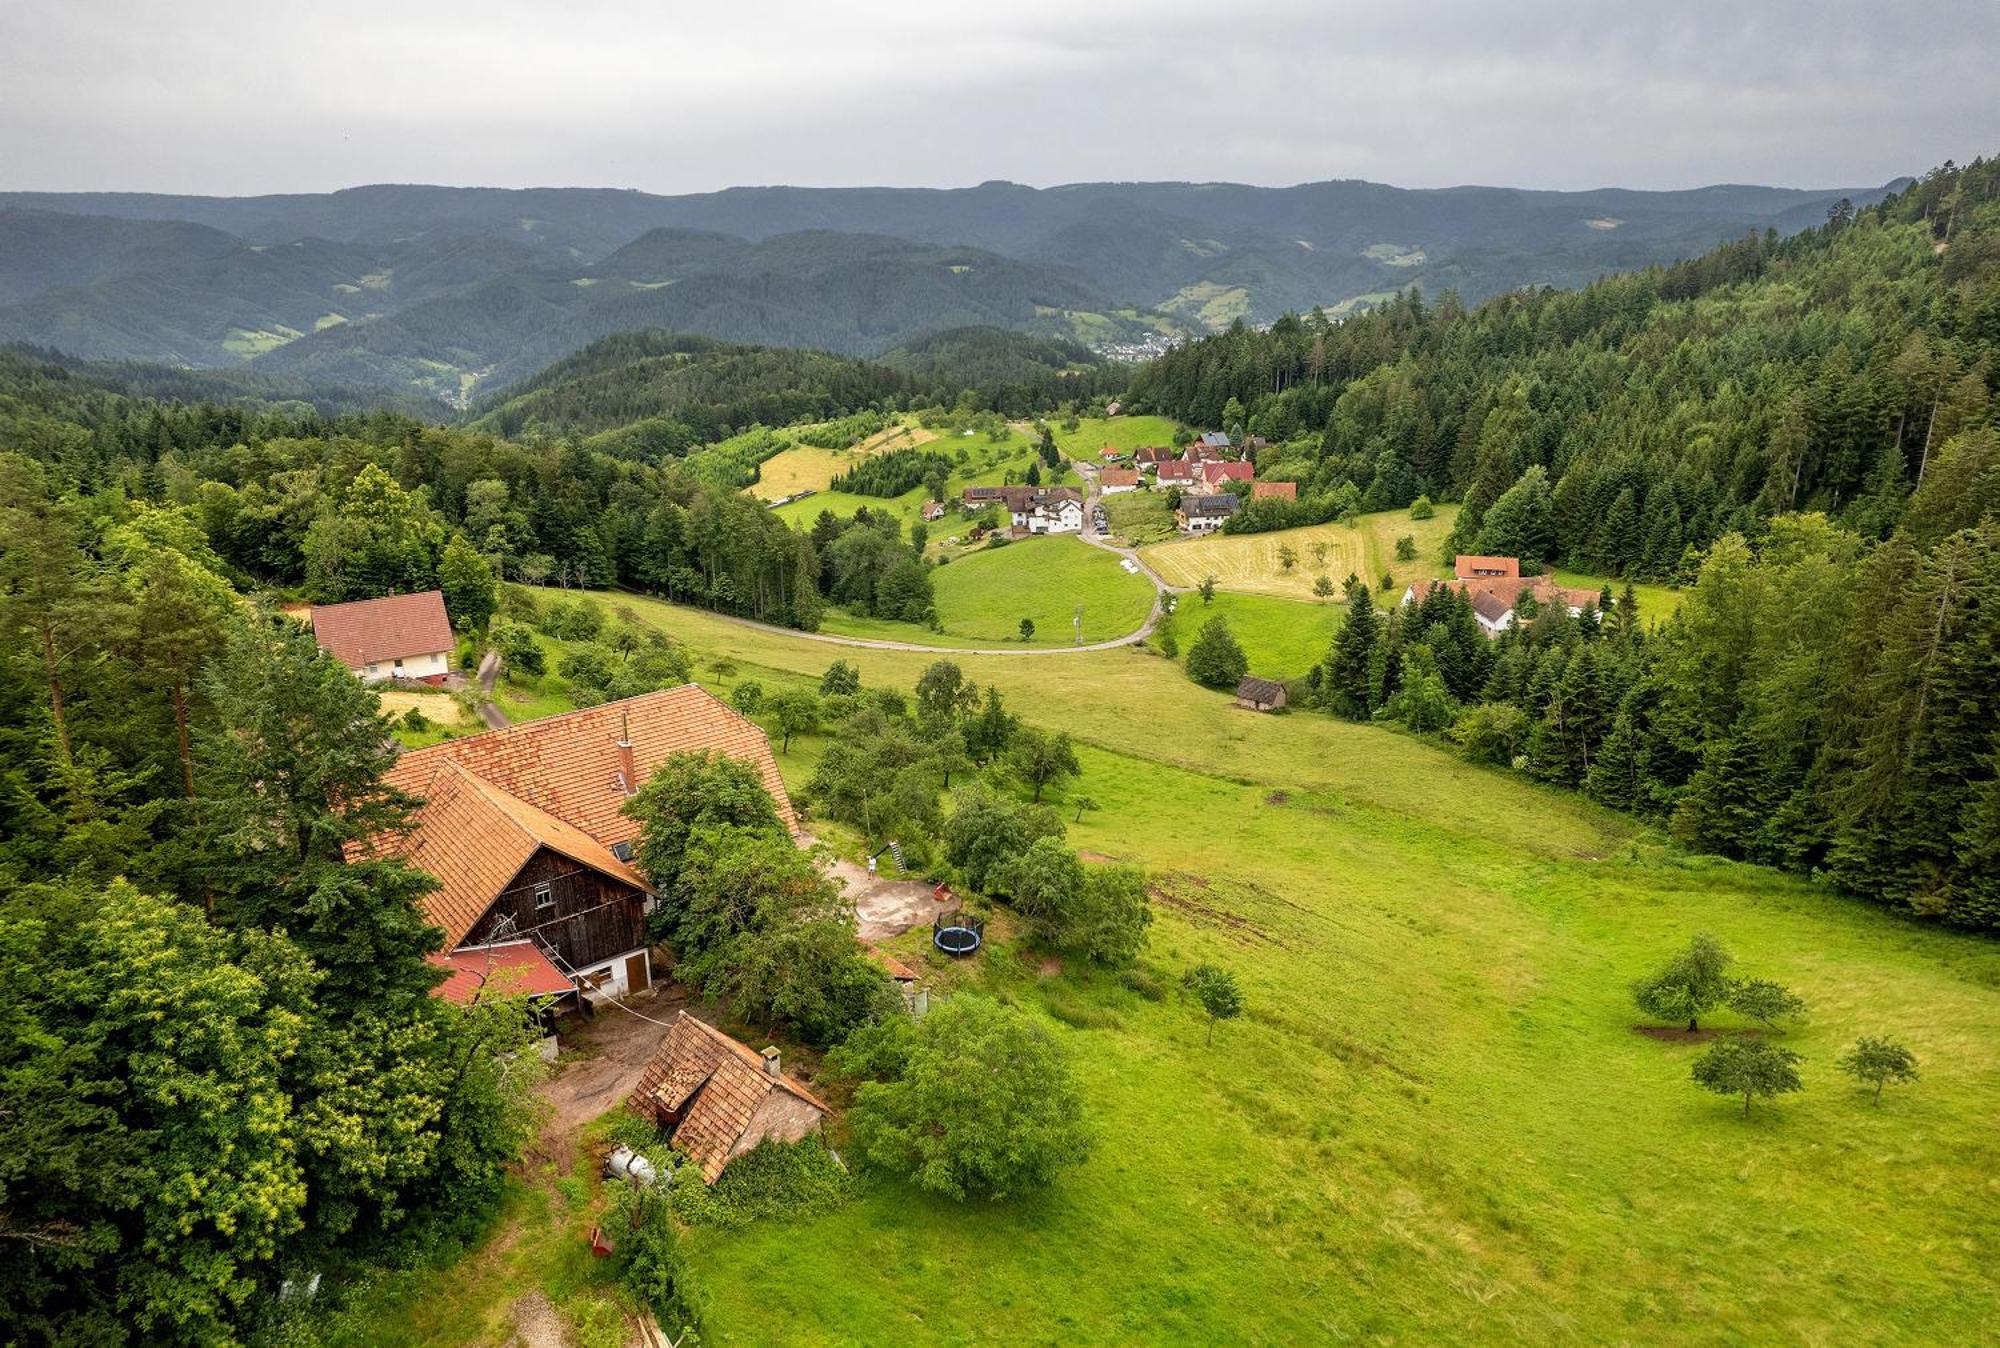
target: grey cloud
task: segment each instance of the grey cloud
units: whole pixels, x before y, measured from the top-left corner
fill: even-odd
[[[1673,4],[1434,0],[1412,5],[1274,0],[959,5],[948,0],[705,4],[447,0],[310,4],[289,0],[10,0],[0,7],[0,187],[238,193],[317,190],[372,181],[626,186],[684,192],[742,183],[953,184],[1000,176],[1037,184],[1112,178],[1226,179],[1270,183],[1357,176],[1414,186],[1475,182],[1536,186],[1683,186],[1720,181],[1861,185],[1983,151],[2000,121],[2000,4],[1686,0]]]

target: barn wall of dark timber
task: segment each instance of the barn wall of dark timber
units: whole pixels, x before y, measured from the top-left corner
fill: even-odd
[[[532,935],[546,943],[570,969],[583,969],[644,945],[644,893],[547,849],[541,849],[527,862],[468,935],[465,944]],[[551,885],[554,908],[537,910],[534,888],[545,881]],[[500,930],[511,916],[513,932]]]

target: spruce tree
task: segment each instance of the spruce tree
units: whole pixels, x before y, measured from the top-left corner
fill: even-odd
[[[1349,720],[1367,720],[1373,713],[1372,680],[1374,658],[1379,632],[1372,596],[1367,586],[1355,582],[1349,586],[1346,619],[1329,652],[1322,684],[1322,697],[1329,710]]]

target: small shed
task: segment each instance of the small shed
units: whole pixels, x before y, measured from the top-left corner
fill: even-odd
[[[1254,676],[1246,676],[1239,683],[1236,693],[1236,705],[1260,712],[1267,712],[1283,708],[1286,704],[1287,696],[1283,683]]]
[[[629,1101],[633,1110],[671,1133],[673,1143],[690,1156],[707,1184],[716,1181],[729,1161],[767,1139],[793,1143],[819,1128],[827,1107],[811,1091],[781,1071],[777,1048],[766,1048],[761,1055],[682,1010],[673,1023]]]

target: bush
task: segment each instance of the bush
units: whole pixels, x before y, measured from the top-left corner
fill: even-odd
[[[1473,761],[1509,766],[1525,747],[1530,729],[1527,714],[1511,703],[1497,702],[1473,707],[1458,717],[1449,730],[1449,735]]]
[[[432,723],[418,707],[410,707],[402,718],[404,728],[412,733],[422,733],[429,730]]]
[[[731,706],[746,716],[754,716],[763,704],[764,696],[761,684],[753,680],[745,680],[734,689],[731,696]]]
[[[770,1216],[789,1221],[829,1212],[844,1203],[854,1193],[854,1180],[817,1133],[793,1144],[767,1140],[731,1161],[715,1185],[677,1184],[672,1193],[673,1213],[690,1225],[733,1229]]]
[[[612,1201],[603,1226],[614,1244],[620,1275],[631,1295],[652,1312],[670,1338],[686,1343],[685,1335],[698,1331],[702,1317],[702,1296],[681,1252],[666,1189],[620,1182],[611,1186]],[[656,1157],[651,1157],[663,1176],[667,1172]]]
[[[1120,975],[1120,981],[1123,986],[1148,1001],[1163,1002],[1167,995],[1167,987],[1150,971],[1137,967],[1125,969]]]
[[[1427,520],[1435,517],[1435,509],[1431,500],[1427,495],[1419,495],[1411,505],[1409,513],[1412,520]]]
[[[528,675],[539,675],[545,672],[545,656],[531,629],[522,623],[504,619],[496,619],[490,628],[489,636],[494,648],[498,650],[507,671]]]

